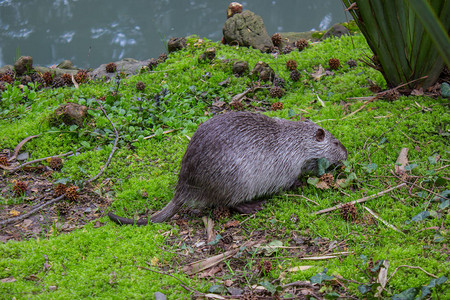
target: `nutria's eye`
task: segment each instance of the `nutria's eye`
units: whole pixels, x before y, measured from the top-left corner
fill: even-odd
[[[319,128],[316,133],[316,137],[315,135],[316,141],[322,142],[325,138],[325,131],[321,128]]]

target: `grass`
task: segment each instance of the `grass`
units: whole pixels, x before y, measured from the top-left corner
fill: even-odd
[[[155,72],[145,72],[122,79],[116,96],[116,83],[93,82],[74,88],[19,92],[19,88],[11,86],[1,95],[0,148],[12,149],[25,137],[35,134],[43,135],[28,142],[23,149],[34,159],[79,149],[79,155],[66,158],[63,169],[54,176],[54,180],[63,179],[78,183],[95,175],[104,164],[111,150],[114,135],[111,126],[93,99],[105,96],[104,107],[120,133],[119,147],[105,172],[94,188],[111,202],[111,210],[122,216],[130,217],[161,208],[171,199],[183,153],[197,125],[212,116],[207,113],[211,103],[219,100],[227,102],[235,95],[244,91],[252,81],[251,76],[233,77],[229,64],[221,63],[222,59],[247,60],[251,68],[259,61],[266,61],[286,83],[286,95],[279,100],[285,105],[282,111],[266,111],[268,116],[285,118],[300,113],[323,126],[347,147],[349,154],[347,169],[342,176],[354,173],[357,179],[341,193],[334,189],[320,190],[310,184],[295,192],[317,202],[319,207],[301,198],[282,193],[269,199],[264,209],[242,224],[245,239],[253,239],[252,232],[266,232],[265,241],[281,240],[288,247],[297,235],[328,241],[345,241],[346,249],[352,253],[342,258],[317,261],[303,261],[284,248],[269,259],[278,267],[260,278],[251,277],[257,262],[262,258],[258,254],[245,260],[242,267],[234,267],[233,258],[226,261],[227,274],[209,280],[183,274],[179,265],[180,244],[171,240],[184,235],[176,224],[152,224],[145,227],[117,226],[104,217],[99,219],[106,224],[97,228],[93,222],[69,234],[61,234],[57,227],[47,235],[21,242],[11,241],[0,244],[0,279],[12,277],[17,281],[0,283],[0,295],[5,298],[63,299],[68,298],[149,298],[157,291],[163,291],[170,298],[189,298],[191,293],[181,288],[177,279],[140,269],[150,261],[155,269],[174,270],[174,275],[199,291],[206,292],[212,285],[222,285],[226,279],[241,275],[250,285],[280,278],[283,284],[299,280],[309,280],[327,267],[326,274],[338,279],[349,293],[362,298],[361,286],[368,287],[373,283],[373,274],[368,271],[369,261],[386,260],[390,261],[389,274],[402,265],[420,267],[438,277],[449,276],[449,206],[436,199],[434,195],[449,189],[448,174],[449,147],[448,136],[449,121],[448,99],[404,95],[395,101],[377,100],[351,117],[343,117],[362,106],[362,101],[347,98],[370,96],[368,79],[386,89],[386,84],[381,74],[360,63],[353,69],[344,63],[350,59],[356,60],[371,53],[363,37],[358,35],[351,38],[331,39],[313,45],[302,51],[274,57],[252,49],[230,47],[208,41],[196,46],[196,38],[190,38],[188,49],[170,54],[166,62],[158,65]],[[400,150],[409,147],[408,157],[411,169],[408,174],[414,176],[407,187],[368,201],[365,205],[404,233],[399,233],[379,222],[366,222],[363,216],[370,217],[360,204],[356,206],[359,222],[344,221],[338,211],[315,216],[313,212],[344,202],[348,202],[386,189],[399,183],[391,174]],[[388,283],[382,297],[390,297],[411,288],[419,288],[430,283],[431,277],[419,269],[400,267]],[[84,127],[69,126],[52,122],[51,114],[59,105],[69,101],[89,106],[91,118]],[[325,67],[331,57],[340,59],[342,66],[331,75],[314,82],[310,75],[320,63]],[[303,77],[297,82],[291,82],[285,64],[288,59],[295,59]],[[211,45],[217,48],[216,60],[211,63],[199,63],[197,57]],[[322,293],[343,292],[332,279],[322,282]],[[441,299],[450,297],[448,282],[433,289],[433,298],[439,293]],[[258,100],[275,102],[264,89],[253,96]],[[307,271],[285,272],[288,268],[300,265],[312,265]],[[432,212],[430,217],[417,221],[412,218],[424,211]],[[138,92],[134,86],[139,80],[147,84],[144,92]],[[15,176],[4,172],[1,179],[11,183]],[[231,81],[226,88],[217,85],[228,77]],[[215,229],[224,233],[223,222],[218,221]],[[165,129],[180,129],[171,134],[163,135]],[[156,138],[146,140],[142,137],[156,133]],[[0,198],[0,207],[12,201]],[[204,230],[195,223],[191,227],[195,231]],[[243,221],[245,217],[235,215],[230,218]],[[324,108],[317,100],[317,95],[325,102]],[[427,190],[410,185],[414,182]],[[49,266],[43,269],[46,256]],[[342,101],[349,103],[347,112]],[[262,104],[255,101],[256,108]]]

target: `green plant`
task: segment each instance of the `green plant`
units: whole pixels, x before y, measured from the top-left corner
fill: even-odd
[[[342,0],[351,13],[361,31],[364,35],[375,56],[370,59],[367,63],[382,73],[386,80],[389,87],[395,87],[408,82],[410,89],[420,87],[427,88],[434,84],[439,76],[444,66],[444,60],[449,61],[450,40],[446,34],[450,29],[450,5],[448,1],[442,0],[428,0],[406,1],[402,0],[378,1]],[[355,3],[357,8],[352,8]]]

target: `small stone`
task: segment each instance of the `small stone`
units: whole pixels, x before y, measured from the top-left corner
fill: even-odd
[[[33,68],[33,60],[31,56],[22,56],[15,62],[14,67],[15,70],[17,75],[21,75],[27,72],[30,72]]]
[[[167,45],[168,47],[168,51],[169,53],[180,50],[186,48],[186,42],[187,42],[186,38],[182,37],[173,37],[175,38],[170,38]]]

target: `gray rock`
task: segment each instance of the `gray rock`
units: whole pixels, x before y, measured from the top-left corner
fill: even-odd
[[[261,17],[247,10],[245,11],[234,15],[227,20],[223,28],[223,33],[225,41],[230,44],[238,44],[239,46],[252,47],[258,49],[263,52],[268,52],[273,45],[272,41],[266,30],[264,23]]]
[[[114,63],[117,65],[117,74],[122,72],[126,75],[131,74],[135,74],[139,72],[142,67],[147,67],[151,59],[141,61],[134,59],[130,58],[126,58],[122,60]],[[103,78],[101,77],[114,78],[116,75],[116,73],[107,73],[105,69],[106,64],[102,64],[91,72],[89,74],[95,78]]]
[[[54,78],[59,77],[64,74],[66,73],[72,75],[76,75],[76,74],[78,71],[78,69],[68,69],[52,68],[37,66],[34,69],[42,74],[48,71],[52,74]]]
[[[65,60],[63,61],[57,65],[57,68],[62,69],[75,70],[79,70],[76,68],[74,68],[73,63],[69,60]]]
[[[350,33],[348,29],[342,25],[340,24],[335,24],[323,35],[322,39],[324,39],[328,38],[332,36],[336,37],[340,37],[344,35],[349,35]]]
[[[14,71],[14,66],[10,65],[6,65],[0,68],[0,74],[6,73],[8,71]]]
[[[55,116],[56,120],[61,120],[67,125],[71,125],[76,124],[74,125],[82,126],[87,116],[87,107],[83,105],[78,104],[69,102],[61,105],[55,110]]]
[[[273,81],[275,77],[275,73],[273,69],[266,63],[261,61],[259,61],[255,66],[251,72],[251,74],[264,81]]]
[[[154,293],[155,299],[156,300],[165,300],[167,299],[166,295],[160,292],[156,292]]]
[[[187,42],[186,38],[182,37],[174,37],[176,38],[171,38],[168,42],[168,51],[169,53],[180,50],[184,49],[186,46],[186,42]]]
[[[14,68],[15,70],[17,75],[21,75],[32,70],[33,68],[33,60],[31,56],[21,56],[14,64]]]

